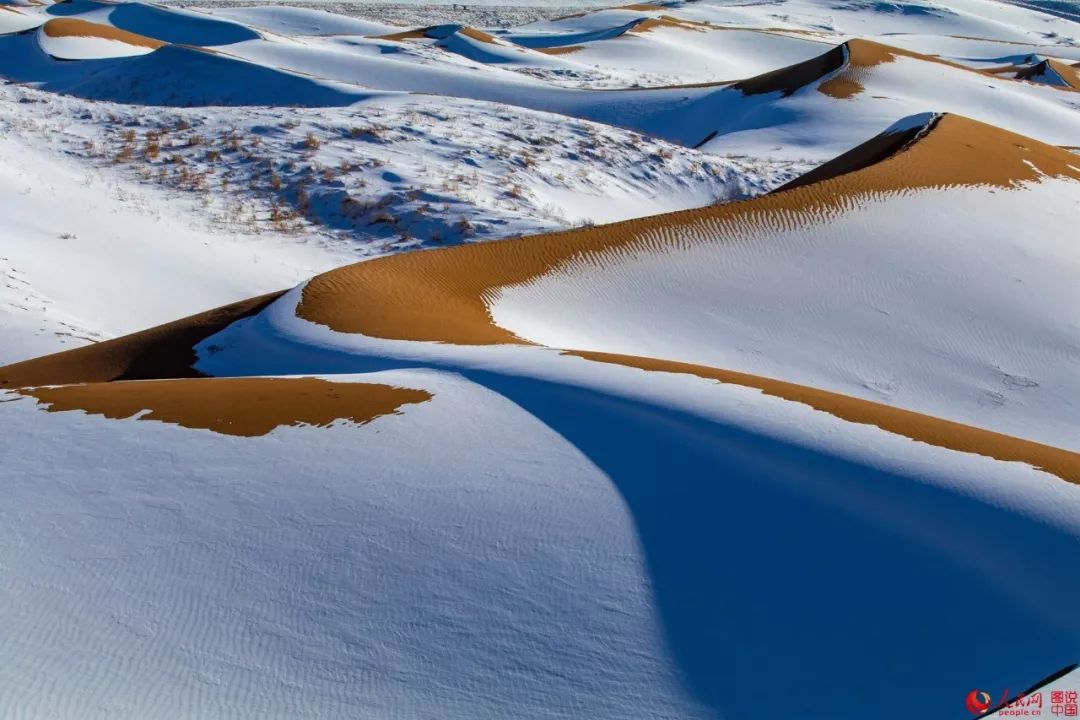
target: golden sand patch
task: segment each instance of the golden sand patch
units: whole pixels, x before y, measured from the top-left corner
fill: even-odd
[[[823,390],[744,373],[678,362],[624,355],[594,352],[571,351],[564,353],[597,362],[617,364],[652,371],[685,374],[758,389],[765,394],[804,404],[849,422],[873,425],[885,431],[928,444],[962,452],[977,454],[1003,461],[1022,462],[1055,475],[1069,482],[1080,484],[1080,454],[1054,447],[890,406]]]
[[[526,283],[576,261],[601,257],[622,250],[648,247],[651,252],[678,251],[678,237],[705,236],[702,242],[727,243],[738,238],[721,228],[760,222],[761,216],[782,216],[790,226],[821,221],[830,212],[839,212],[854,198],[867,194],[959,185],[990,185],[1004,188],[1050,175],[1080,180],[1076,156],[1062,149],[959,116],[945,115],[916,143],[904,150],[889,145],[896,138],[876,138],[844,156],[844,162],[826,169],[837,176],[815,175],[815,181],[751,200],[494,243],[475,244],[404,254],[358,263],[317,276],[306,285],[297,312],[300,317],[344,333],[358,333],[379,338],[473,344],[525,343],[511,332],[492,323],[487,304],[500,288]],[[883,145],[894,153],[881,160]]]
[[[548,55],[561,55],[570,54],[581,50],[586,47],[583,45],[571,45],[560,47],[536,48],[537,52]]]
[[[395,33],[382,35],[370,36],[374,39],[394,41],[403,41],[417,39],[429,39],[428,32],[429,28],[420,28],[416,29]]]
[[[460,34],[478,41],[491,44],[498,44],[498,43],[495,37],[488,33],[471,27],[464,27],[456,31]]]
[[[818,86],[817,90],[822,93],[838,99],[848,99],[862,92],[864,88],[859,82],[849,77],[836,77],[830,79]]]
[[[122,42],[129,45],[158,49],[168,43],[111,26],[90,22],[76,18],[56,18],[48,21],[43,25],[43,30],[46,36],[53,38],[66,37],[91,37]]]
[[[381,416],[399,412],[403,405],[420,403],[431,399],[432,395],[424,390],[400,388],[379,384],[328,381],[315,378],[202,378],[167,380],[128,381],[20,389],[18,393],[36,398],[50,412],[81,411],[114,419],[132,418],[174,424],[193,429],[205,429],[227,435],[251,437],[265,435],[280,426],[312,425],[324,427],[340,419],[363,425]]]
[[[196,377],[200,374],[191,367],[197,359],[193,347],[204,339],[218,332],[235,321],[259,312],[283,293],[279,292],[253,298],[115,339],[5,366],[0,368],[0,388],[14,388],[39,385],[58,385],[144,379]]]
[[[649,32],[657,28],[672,28],[699,32],[703,32],[713,27],[710,23],[686,20],[669,15],[660,15],[662,16],[646,18],[637,23],[626,32],[631,33],[639,34]]]
[[[879,136],[821,167],[806,180],[790,183],[784,190],[747,201],[639,219],[609,225],[519,239],[405,254],[360,263],[318,276],[305,287],[297,315],[340,332],[359,333],[374,337],[465,344],[528,343],[492,321],[487,303],[500,288],[527,282],[576,261],[646,247],[653,252],[678,251],[682,238],[705,224],[714,236],[701,242],[731,242],[720,228],[740,226],[722,221],[754,222],[766,214],[787,217],[790,226],[819,221],[849,204],[850,199],[864,194],[961,185],[986,185],[1006,188],[1046,176],[1080,179],[1072,153],[995,127],[953,115],[943,115],[934,124]],[[745,374],[688,364],[581,351],[570,351],[584,358],[670,372],[684,372],[758,388],[773,395],[806,404],[851,422],[868,423],[925,443],[1000,459],[1030,463],[1072,482],[1080,482],[1080,457],[1068,451],[839,394]],[[686,228],[689,233],[651,231]]]
[[[1001,66],[981,69],[983,73],[996,76],[1001,75],[1005,75],[1020,72],[1029,69],[1028,66],[1012,65]]]
[[[1067,85],[1071,90],[1080,90],[1080,71],[1074,66],[1052,59],[1048,59],[1045,62],[1049,69],[1056,73]]]
[[[946,66],[970,72],[980,72],[967,67],[933,56],[918,53],[864,39],[853,39],[843,44],[847,51],[848,61],[842,72],[819,86],[818,91],[835,98],[846,99],[853,97],[865,89],[861,81],[862,71],[879,65],[894,62],[899,56]]]
[[[445,27],[441,26],[430,26],[384,35],[372,36],[373,39],[396,41],[401,41],[421,39],[441,39],[453,33],[443,35],[436,35],[435,31]],[[482,42],[493,44],[498,44],[497,39],[488,33],[471,27],[464,26],[453,31],[470,38]]]

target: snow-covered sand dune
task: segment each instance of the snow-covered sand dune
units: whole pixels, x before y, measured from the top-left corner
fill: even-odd
[[[0,186],[0,418],[0,718],[598,718],[894,720],[1011,713],[992,705],[1021,691],[1080,690],[1080,581],[1074,572],[1080,545],[1080,259],[1075,230],[1080,190],[1080,102],[1074,82],[1080,31],[1067,17],[987,0],[633,4],[505,29],[456,24],[403,28],[301,8],[177,9],[143,3],[79,1],[0,9]]]
[[[18,453],[10,472],[15,512],[4,525],[14,579],[5,609],[27,629],[5,665],[12,674],[38,674],[53,692],[22,684],[10,701],[63,716],[91,692],[104,694],[111,715],[170,714],[180,703],[236,716],[401,713],[467,717],[622,717],[774,717],[762,699],[786,668],[799,667],[785,711],[850,718],[946,714],[974,684],[1030,684],[1069,661],[1080,639],[1073,612],[1080,586],[1055,570],[1071,563],[1080,531],[1080,456],[1070,444],[1078,329],[1055,310],[1075,303],[1071,247],[1061,226],[1080,191],[1080,171],[1064,151],[956,116],[914,116],[788,188],[755,200],[574,232],[396,256],[326,273],[289,293],[140,335],[1,369],[6,387],[88,383],[22,389],[5,396],[11,447],[35,447],[59,433],[68,439],[43,476],[38,453]],[[839,386],[838,378],[875,368],[904,374],[893,393]],[[969,204],[970,210],[915,237],[891,219]],[[305,376],[323,381],[252,379],[258,390],[193,376]],[[1024,641],[1007,653],[986,627],[1024,627]],[[969,393],[999,389],[997,408],[976,415]],[[922,692],[878,704],[900,677]],[[60,622],[86,596],[79,623]],[[753,350],[754,364],[739,367],[739,349]],[[1017,226],[1039,241],[1016,244]],[[65,660],[41,664],[61,646]]]
[[[790,23],[746,28],[747,18],[715,6],[693,4],[666,8],[636,5],[495,33],[454,25],[391,32],[363,23],[332,23],[290,8],[242,13],[234,19],[134,3],[105,4],[81,0],[46,10],[168,44],[147,55],[109,61],[102,66],[29,60],[34,51],[20,35],[0,37],[0,72],[15,80],[82,97],[140,104],[324,106],[353,104],[377,91],[436,94],[518,106],[617,125],[690,146],[706,142],[728,154],[825,161],[886,127],[897,118],[929,109],[958,113],[1054,144],[1070,144],[1080,133],[1076,97],[1060,91],[1069,84],[1042,73],[1000,74],[975,72],[957,61],[902,49],[905,35],[890,34],[878,40],[851,37],[852,28],[880,38],[878,28],[859,23],[797,33]],[[1058,46],[1002,26],[984,27],[975,22],[966,32],[995,32],[984,41],[1001,43],[987,59],[1000,56],[1001,47],[1066,60],[1080,60],[1080,47],[1062,38]],[[108,52],[80,36],[83,57],[98,57]],[[55,55],[56,40],[45,29],[44,52]],[[262,33],[240,23],[244,17],[273,29]],[[128,43],[126,54],[143,53],[149,43]],[[978,58],[967,56],[962,63],[979,65]]]

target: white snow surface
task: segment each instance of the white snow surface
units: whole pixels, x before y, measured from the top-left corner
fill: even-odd
[[[363,425],[279,427],[263,437],[235,437],[143,419],[48,411],[31,398],[0,390],[0,718],[83,720],[310,718],[593,718],[902,720],[957,716],[971,688],[1024,688],[1080,657],[1079,487],[1031,466],[931,446],[737,385],[587,361],[555,348],[591,349],[707,364],[816,386],[1079,450],[1078,183],[1055,179],[1012,189],[951,188],[862,197],[835,215],[686,233],[675,252],[643,247],[575,262],[491,298],[494,322],[547,348],[389,341],[335,332],[296,317],[305,279],[356,259],[616,220],[759,195],[890,127],[899,131],[938,112],[956,112],[1058,145],[1080,147],[1080,94],[903,57],[865,72],[863,93],[842,100],[816,91],[822,77],[789,94],[746,95],[724,83],[814,57],[859,36],[986,69],[1034,56],[1080,61],[1080,27],[1065,14],[987,0],[686,2],[655,10],[613,9],[491,30],[495,44],[448,25],[417,41],[374,39],[397,28],[306,7],[179,9],[144,3],[76,1],[0,11],[0,364],[116,336],[257,294],[293,287],[268,308],[199,343],[197,369],[213,376],[305,376],[424,389],[434,397]],[[71,39],[68,62],[50,58],[37,26],[52,16],[74,16],[167,41],[161,50],[122,58],[111,45]],[[716,27],[627,29],[663,14]]]
[[[1047,180],[1017,189],[957,188],[855,198],[838,211],[821,216],[761,217],[758,222],[673,229],[642,240],[641,250],[588,256],[520,286],[502,288],[489,304],[493,321],[521,338],[549,346],[662,358],[765,375],[895,405],[1063,447],[1080,448],[1080,322],[1067,308],[1080,307],[1080,250],[1071,229],[1080,207],[1080,184],[1072,180]],[[657,251],[660,241],[672,241],[679,250]]]

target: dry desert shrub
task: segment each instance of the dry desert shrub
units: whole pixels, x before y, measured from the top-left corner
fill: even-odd
[[[159,157],[161,149],[161,136],[160,132],[154,131],[147,131],[145,138],[145,142],[143,152],[144,157],[148,160],[154,160]]]

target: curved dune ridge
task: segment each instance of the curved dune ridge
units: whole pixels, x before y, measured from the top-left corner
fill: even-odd
[[[963,117],[929,114],[906,119],[877,137],[772,194],[754,200],[561,233],[394,256],[356,264],[317,276],[304,287],[297,315],[340,332],[392,339],[447,342],[464,345],[531,344],[493,322],[487,304],[501,288],[531,281],[577,259],[645,248],[651,252],[678,252],[684,241],[643,245],[648,230],[683,225],[723,230],[725,220],[761,221],[771,214],[789,223],[823,222],[829,211],[842,212],[863,194],[968,185],[1008,188],[1045,177],[1080,178],[1073,154]],[[33,397],[53,411],[81,410],[111,418],[128,418],[148,410],[141,418],[236,435],[262,435],[284,424],[324,425],[342,417],[360,423],[431,397],[424,391],[345,383],[275,378],[216,378],[212,381],[185,379],[127,382],[133,378],[196,378],[194,345],[231,323],[265,309],[279,293],[222,308],[141,333],[0,369],[0,385]],[[869,425],[931,445],[1031,465],[1071,482],[1080,484],[1080,454],[1011,436],[838,393],[751,374],[669,360],[566,348],[563,354],[655,372],[686,374],[751,388],[828,413],[850,422]],[[706,242],[731,242],[721,231]]]
[[[747,95],[753,95],[779,92],[786,97],[815,82],[825,80],[818,87],[819,91],[837,98],[848,98],[862,91],[863,87],[856,76],[860,70],[893,60],[899,54],[933,61],[937,59],[919,55],[871,41],[853,39],[832,48],[820,55],[801,62],[732,83],[731,87]]]
[[[78,383],[99,383],[112,381],[172,378],[193,378],[202,375],[192,368],[197,358],[193,346],[238,320],[258,313],[283,293],[278,292],[249,299],[118,338],[50,355],[0,367],[0,389],[47,385],[62,385]]]
[[[749,95],[779,92],[787,96],[817,81],[823,81],[817,88],[819,92],[840,99],[850,98],[864,91],[863,79],[866,71],[874,67],[895,61],[898,56],[946,66],[970,72],[977,72],[969,68],[934,56],[917,53],[866,39],[853,39],[834,47],[823,54],[805,61],[733,83],[731,87]]]
[[[399,412],[403,405],[425,402],[433,397],[428,391],[357,382],[333,382],[316,378],[201,378],[189,379],[110,382],[20,389],[20,394],[35,398],[51,412],[81,411],[114,419],[133,418],[178,425],[191,429],[206,429],[220,434],[249,437],[266,435],[277,427],[302,425],[327,426],[340,419],[363,425],[381,416]]]
[[[46,22],[42,27],[43,33],[50,38],[79,37],[94,38],[119,42],[134,46],[156,49],[162,47],[168,43],[111,26],[87,21],[77,18],[55,18]]]
[[[669,28],[701,32],[706,31],[714,27],[711,23],[688,20],[669,15],[661,15],[657,17],[645,18],[632,24],[625,32],[638,34],[646,33],[659,28]]]
[[[803,87],[843,68],[848,58],[847,44],[842,44],[817,57],[792,65],[734,83],[730,86],[746,95],[753,95],[780,92],[785,96],[789,96]]]
[[[528,283],[584,257],[603,267],[601,256],[645,250],[651,253],[678,252],[683,241],[654,239],[686,237],[691,233],[656,234],[646,247],[645,237],[651,229],[699,226],[714,242],[727,243],[738,238],[722,234],[725,228],[744,227],[730,221],[763,222],[769,215],[790,226],[827,221],[829,215],[857,205],[857,199],[868,193],[887,193],[956,186],[991,186],[1005,189],[1049,177],[1080,179],[1074,156],[1062,150],[963,117],[929,115],[908,120],[815,172],[811,178],[770,195],[745,202],[641,219],[612,225],[496,243],[409,254],[360,263],[316,277],[305,286],[297,315],[342,333],[358,333],[379,338],[474,345],[531,343],[496,325],[487,308],[502,287]],[[1030,463],[1071,482],[1080,482],[1080,454],[839,394],[754,376],[696,367],[676,370],[762,389],[855,422],[868,423],[928,444]],[[673,366],[662,361],[594,353],[575,353],[590,359],[670,371]]]
[[[623,250],[643,243],[650,230],[697,225],[711,232],[724,221],[737,220],[761,223],[764,216],[801,216],[799,222],[820,222],[824,210],[834,211],[860,195],[964,185],[985,185],[1006,188],[1046,176],[1080,179],[1075,156],[1062,149],[959,116],[945,114],[914,143],[876,163],[835,177],[817,177],[818,181],[748,201],[643,218],[610,225],[542,235],[505,242],[462,246],[382,258],[345,267],[316,277],[305,286],[298,316],[340,332],[357,333],[379,338],[471,344],[525,343],[522,339],[492,323],[487,302],[500,288],[529,282],[579,258]],[[844,162],[858,165],[859,155],[876,155],[895,139],[874,139],[849,153]],[[657,253],[678,250],[677,245],[649,248]],[[729,242],[735,238],[718,235],[711,242]],[[910,123],[900,125],[897,132],[911,132]]]
[[[487,306],[502,287],[527,283],[583,257],[604,268],[599,256],[647,250],[651,253],[678,253],[681,241],[643,241],[650,229],[698,226],[706,231],[736,227],[723,222],[737,219],[758,223],[770,215],[795,226],[828,218],[827,210],[842,212],[864,194],[963,186],[990,186],[1006,189],[1045,177],[1080,178],[1075,156],[1066,151],[968,119],[930,114],[906,121],[780,191],[755,200],[618,223],[611,226],[529,237],[515,241],[458,247],[368,261],[317,276],[304,288],[297,315],[340,332],[357,332],[370,337],[470,344],[529,343],[493,322]],[[933,445],[1031,464],[1080,484],[1080,456],[1076,453],[843,395],[734,372],[609,354],[576,352],[580,356],[637,367],[677,371],[749,386],[829,412],[852,422],[866,423]],[[717,234],[708,242],[731,243],[736,237]],[[658,236],[676,239],[692,233],[669,232]]]
[[[442,40],[456,33],[478,41],[497,45],[497,39],[489,33],[468,26],[452,25],[435,25],[390,34],[373,36],[373,39],[400,41],[423,39]]]
[[[864,91],[863,78],[867,70],[883,64],[894,62],[899,56],[947,66],[965,71],[974,72],[969,68],[934,56],[922,54],[864,39],[854,39],[844,43],[846,61],[841,71],[818,86],[817,91],[838,99],[848,99]]]
[[[1053,59],[1046,59],[1030,67],[1017,68],[1015,77],[1019,79],[1045,83],[1057,87],[1073,90],[1080,90],[1080,72],[1075,67]],[[1049,77],[1050,82],[1046,82]]]

